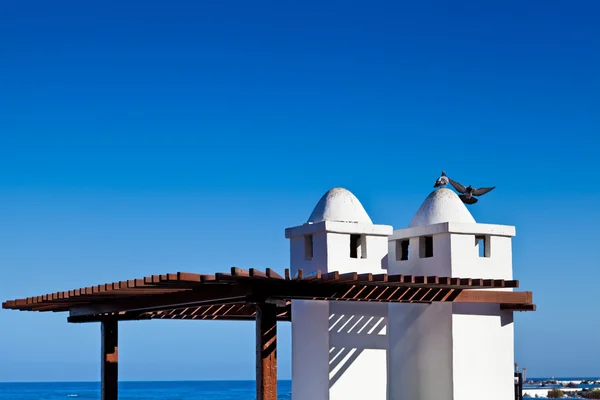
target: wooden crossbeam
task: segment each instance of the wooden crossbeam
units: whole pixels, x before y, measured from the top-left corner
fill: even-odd
[[[454,300],[454,302],[469,303],[485,303],[508,304],[532,304],[532,292],[516,292],[473,290],[463,290]]]

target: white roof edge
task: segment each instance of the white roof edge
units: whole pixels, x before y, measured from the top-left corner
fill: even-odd
[[[516,236],[516,226],[490,224],[455,222],[444,222],[423,226],[418,226],[410,228],[395,230],[389,240],[395,240],[403,238],[407,238],[442,233],[471,234],[512,237]]]
[[[323,221],[316,223],[308,223],[298,226],[285,229],[285,237],[288,238],[322,232],[357,234],[365,234],[375,236],[390,236],[393,232],[393,227],[389,225],[377,225],[365,223],[350,223],[334,221]]]

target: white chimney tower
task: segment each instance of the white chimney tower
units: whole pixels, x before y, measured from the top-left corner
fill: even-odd
[[[484,397],[488,400],[505,400],[514,397],[514,357],[513,312],[502,310],[498,304],[434,303],[430,304],[390,304],[388,318],[389,362],[388,368],[389,400],[478,400]],[[449,189],[441,188],[431,193],[419,209],[407,229],[396,230],[389,239],[389,274],[492,279],[513,279],[511,237],[516,234],[513,226],[478,224],[456,194]]]
[[[387,400],[387,304],[348,302],[309,301],[292,301],[292,399],[297,400],[343,400],[354,399]],[[385,273],[387,265],[388,237],[392,232],[392,226],[374,225],[358,199],[346,189],[335,188],[328,191],[318,202],[307,223],[300,226],[286,229],[286,238],[290,238],[292,275],[302,268],[305,276],[319,270],[325,273],[330,272]]]

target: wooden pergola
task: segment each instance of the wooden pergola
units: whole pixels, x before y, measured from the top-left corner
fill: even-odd
[[[256,320],[256,380],[257,400],[277,400],[276,321],[291,321],[291,300],[315,300],[406,303],[424,303],[441,302],[498,304],[502,310],[535,311],[531,293],[493,289],[518,288],[520,283],[515,280],[502,280],[378,274],[339,273],[335,272],[304,275],[301,269],[292,277],[288,269],[283,277],[270,269],[264,271],[232,268],[230,273],[218,273],[211,275],[179,272],[105,284],[3,302],[2,308],[25,311],[54,312],[69,312],[68,321],[73,323],[100,322],[102,335],[101,399],[116,400],[118,396],[118,321],[151,319]]]

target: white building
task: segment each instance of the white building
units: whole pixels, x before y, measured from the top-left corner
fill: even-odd
[[[512,311],[504,311],[496,304],[435,303],[431,304],[400,304],[311,301],[292,301],[292,400],[339,400],[356,399],[379,400],[460,400],[481,399],[483,392],[488,400],[505,400],[514,397],[513,365],[514,360]],[[412,275],[512,280],[511,237],[516,234],[513,226],[478,224],[456,194],[448,188],[437,189],[428,196],[413,218],[408,228],[393,231],[391,225],[374,225],[359,200],[346,189],[336,188],[327,192],[320,200],[306,223],[286,230],[286,237],[290,239],[292,272],[302,269],[305,275],[315,271],[364,272]]]

